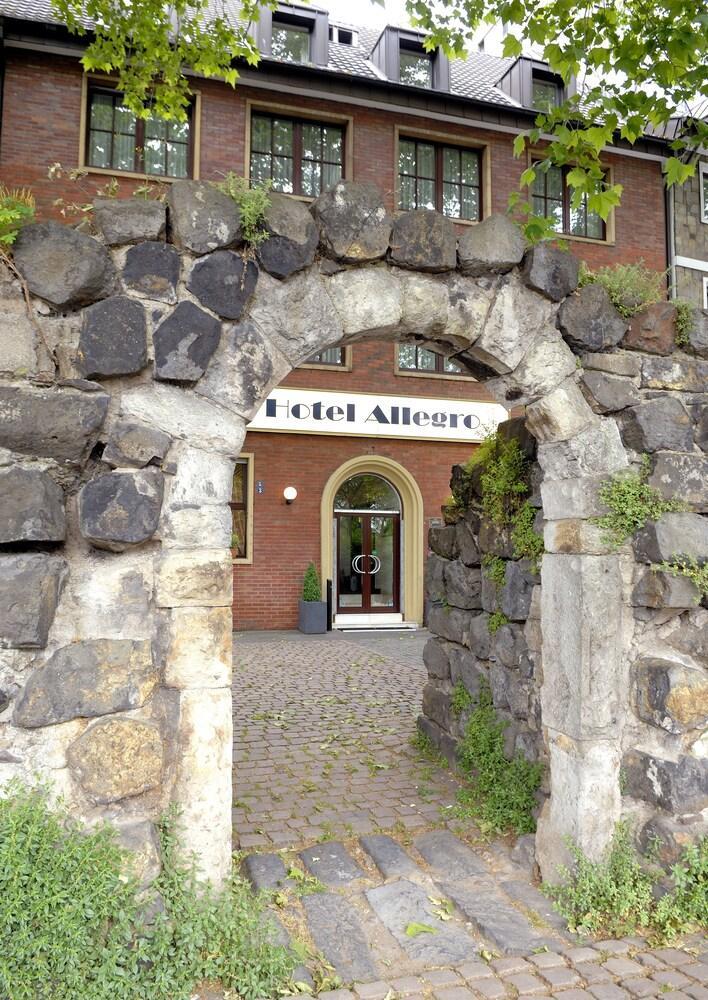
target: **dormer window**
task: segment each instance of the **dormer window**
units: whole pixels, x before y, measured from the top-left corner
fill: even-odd
[[[352,46],[357,43],[357,34],[354,30],[335,25],[330,25],[329,30],[329,40],[339,44]]]
[[[560,105],[562,100],[562,87],[554,76],[534,72],[532,75],[532,104],[535,109],[542,112],[547,112]]]
[[[310,62],[310,31],[308,26],[279,22],[274,19],[272,29],[271,53],[273,57],[291,62],[306,63]]]
[[[422,87],[431,88],[433,79],[433,67],[432,58],[430,54],[407,47],[405,43],[401,43],[399,58],[399,83]]]

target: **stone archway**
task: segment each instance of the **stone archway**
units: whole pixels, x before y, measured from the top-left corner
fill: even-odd
[[[345,182],[320,198],[309,213],[303,204],[275,195],[257,262],[234,252],[243,242],[235,204],[206,183],[181,182],[170,188],[168,243],[165,205],[140,201],[96,203],[99,241],[53,222],[28,226],[16,241],[15,262],[33,297],[33,316],[28,320],[17,285],[5,283],[5,330],[18,346],[12,368],[0,386],[1,479],[10,501],[3,522],[0,684],[11,702],[2,715],[1,777],[46,772],[79,813],[90,819],[108,815],[141,836],[171,799],[182,806],[187,849],[198,852],[202,873],[218,882],[229,872],[231,848],[231,561],[227,500],[247,421],[284,375],[316,351],[366,338],[412,338],[456,356],[506,404],[526,404],[528,425],[538,440],[546,519],[572,527],[543,563],[543,720],[550,749],[550,806],[541,835],[549,860],[567,834],[592,854],[605,845],[620,811],[619,771],[629,671],[628,556],[598,550],[587,521],[596,512],[598,479],[629,464],[615,420],[594,412],[579,389],[575,358],[557,324],[578,350],[588,346],[588,321],[602,350],[618,341],[603,302],[559,305],[577,286],[577,265],[571,255],[543,245],[527,252],[515,226],[495,215],[457,241],[452,223],[432,212],[410,212],[391,220],[374,188]]]

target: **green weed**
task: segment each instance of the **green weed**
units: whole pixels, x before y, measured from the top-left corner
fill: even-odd
[[[657,521],[663,513],[684,510],[686,505],[676,500],[665,500],[658,491],[647,483],[649,471],[649,456],[644,456],[640,470],[627,472],[615,476],[604,482],[599,492],[599,498],[609,509],[609,513],[592,519],[602,530],[602,539],[605,544],[617,548],[650,521]]]

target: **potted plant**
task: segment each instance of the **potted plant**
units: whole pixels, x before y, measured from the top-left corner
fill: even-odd
[[[299,605],[299,630],[306,634],[321,634],[327,632],[327,602],[321,599],[321,587],[318,574],[314,563],[310,562],[306,571],[303,584],[303,595]]]

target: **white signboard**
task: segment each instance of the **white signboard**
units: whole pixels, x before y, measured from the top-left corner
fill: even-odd
[[[507,419],[508,413],[500,404],[433,398],[410,397],[285,388],[277,388],[272,392],[248,425],[249,430],[260,431],[347,435],[464,442],[479,442],[502,421]]]

